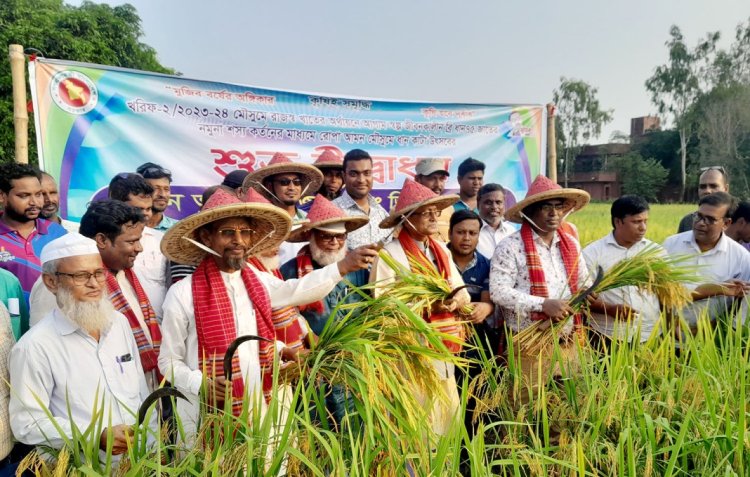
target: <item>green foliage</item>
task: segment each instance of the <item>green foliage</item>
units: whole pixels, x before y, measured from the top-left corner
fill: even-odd
[[[618,174],[622,182],[622,186],[624,194],[632,194],[641,196],[650,202],[656,202],[660,192],[666,183],[669,171],[653,158],[643,158],[639,153],[630,153],[621,157],[613,158],[611,162],[611,166]]]
[[[564,176],[565,186],[567,187],[569,175],[570,164],[590,138],[598,136],[601,132],[602,126],[612,120],[612,110],[602,110],[597,95],[598,89],[581,80],[569,79],[561,76],[560,85],[553,93],[553,100],[557,109],[557,123],[559,127],[558,141],[563,144]]]
[[[7,45],[19,44],[28,49],[36,49],[45,57],[123,67],[172,74],[176,72],[160,64],[154,49],[140,41],[143,34],[140,19],[136,10],[131,4],[125,4],[113,7],[86,1],[79,8],[64,4],[62,0],[3,0],[0,4],[0,44],[7,53]],[[14,156],[14,133],[11,77],[8,54],[0,54],[0,161],[12,161]],[[29,123],[29,160],[36,163],[36,144],[32,118]]]

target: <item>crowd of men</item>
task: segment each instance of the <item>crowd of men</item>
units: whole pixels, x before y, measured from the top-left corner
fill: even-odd
[[[705,168],[700,177],[698,210],[682,219],[679,231],[660,246],[646,239],[650,204],[638,196],[622,196],[611,205],[612,232],[582,249],[568,215],[590,202],[586,191],[564,188],[540,175],[530,185],[526,197],[506,207],[507,193],[500,183],[484,183],[485,163],[469,157],[457,167],[459,194],[443,193],[450,173],[445,159],[422,159],[416,164],[414,180],[406,178],[395,206],[387,212],[373,195],[373,161],[368,152],[354,148],[342,158],[327,150],[308,165],[277,153],[267,165],[250,173],[238,170],[205,191],[200,211],[179,221],[166,215],[173,174],[156,163],[147,163],[111,178],[108,199],[91,202],[78,224],[60,218],[57,184],[52,176],[25,165],[7,164],[0,167],[0,324],[0,475],[10,475],[21,457],[34,446],[60,447],[75,427],[86,428],[95,409],[102,409],[112,426],[100,434],[102,451],[110,444],[116,456],[126,452],[136,410],[150,392],[167,384],[188,396],[176,408],[189,439],[200,425],[201,395],[212,406],[228,406],[238,415],[244,403],[265,412],[271,400],[289,398],[273,394],[271,379],[274,362],[298,362],[331,321],[344,318],[339,303],[361,299],[349,289],[371,283],[376,296],[395,274],[377,255],[381,248],[406,267],[420,263],[435,270],[455,289],[467,287],[423,315],[444,337],[447,350],[472,357],[476,347],[462,348],[468,322],[473,342],[491,356],[506,353],[506,333],[518,333],[541,319],[562,324],[562,336],[590,329],[591,344],[605,351],[612,339],[640,343],[662,330],[658,322],[663,311],[656,297],[629,286],[590,297],[586,316],[571,307],[570,296],[590,285],[598,266],[605,270],[649,247],[661,247],[662,254],[689,255],[706,277],[705,283],[688,285],[694,301],[679,313],[687,327],[677,333],[694,332],[702,315],[711,320],[744,306],[743,298],[750,288],[750,204],[731,197],[725,171],[719,167]],[[449,362],[433,361],[443,390],[415,389],[415,395],[430,411],[430,427],[441,434],[453,424],[459,405],[457,377],[476,374],[477,368],[455,369]],[[550,356],[520,352],[520,365],[530,384],[559,370]],[[351,409],[351,399],[339,385],[326,386],[326,405],[336,426]],[[232,358],[232,377],[225,377],[221,361],[235,339],[246,334],[263,338],[243,343]],[[575,364],[574,340],[561,339],[560,348],[564,358]],[[315,195],[308,207],[301,207],[302,198]]]

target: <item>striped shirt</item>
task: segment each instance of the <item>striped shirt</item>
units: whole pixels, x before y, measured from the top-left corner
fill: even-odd
[[[41,263],[39,259],[42,250],[49,242],[66,234],[66,230],[59,224],[42,219],[36,219],[36,227],[27,238],[21,237],[16,231],[9,228],[6,223],[0,220],[0,268],[4,268],[14,274],[20,281],[27,303],[29,295],[34,283],[41,274]]]

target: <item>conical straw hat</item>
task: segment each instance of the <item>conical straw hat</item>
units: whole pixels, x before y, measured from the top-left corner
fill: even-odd
[[[454,204],[459,200],[459,196],[454,194],[444,195],[438,195],[428,188],[418,183],[411,179],[407,178],[404,183],[395,207],[390,211],[390,215],[380,223],[380,228],[391,228],[398,224],[400,218],[421,207],[428,205],[435,205],[438,210],[442,210]]]
[[[505,213],[505,219],[511,222],[518,223],[522,223],[523,219],[521,213],[525,208],[535,203],[556,198],[564,199],[566,203],[565,213],[578,210],[585,206],[590,201],[590,196],[585,190],[570,188],[563,188],[558,184],[543,175],[538,175],[530,186],[525,198],[508,209]]]
[[[284,241],[289,232],[291,225],[291,219],[285,211],[268,203],[250,203],[244,202],[234,195],[220,188],[209,198],[201,211],[181,220],[166,232],[161,243],[161,250],[169,259],[178,263],[196,265],[200,263],[207,252],[194,244],[189,240],[200,242],[197,231],[206,224],[227,218],[240,217],[245,217],[253,219],[253,227],[255,238],[261,242],[254,244],[253,254],[258,254],[274,248]]]
[[[243,190],[254,189],[269,200],[273,202],[275,199],[271,193],[263,185],[264,180],[274,175],[291,173],[300,174],[303,196],[312,195],[318,191],[323,182],[324,177],[321,171],[312,165],[304,163],[294,162],[285,155],[281,153],[276,153],[267,165],[257,170],[250,173],[243,181]]]
[[[289,242],[304,242],[309,241],[310,237],[309,232],[313,229],[318,229],[337,224],[343,224],[347,233],[355,230],[367,224],[370,220],[366,217],[358,216],[348,216],[345,212],[332,202],[318,193],[315,198],[307,216],[309,223],[298,229],[291,232],[287,240]]]

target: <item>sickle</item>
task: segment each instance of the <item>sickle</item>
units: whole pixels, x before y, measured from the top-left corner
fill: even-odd
[[[600,284],[604,277],[604,272],[601,266],[597,266],[597,274],[595,279],[591,286],[584,291],[573,299],[569,304],[572,308],[582,303],[589,295],[593,293],[596,287]]]
[[[148,395],[139,408],[138,412],[137,421],[138,425],[142,424],[151,405],[162,399],[172,396],[187,401],[187,397],[177,389],[173,387],[164,387],[155,390],[155,391]]]
[[[273,341],[259,336],[251,335],[244,335],[237,338],[228,346],[223,361],[223,367],[224,375],[227,381],[231,383],[232,377],[232,359],[238,347],[244,342],[253,340],[271,342]]]
[[[447,301],[455,297],[457,293],[463,289],[468,289],[466,288],[475,289],[480,289],[480,291],[482,287],[478,285],[470,284],[466,284],[452,290],[444,299],[444,301]]]

